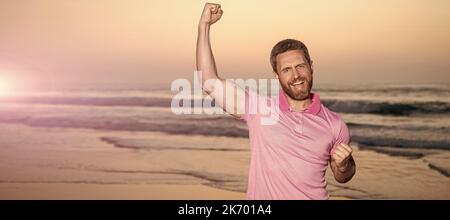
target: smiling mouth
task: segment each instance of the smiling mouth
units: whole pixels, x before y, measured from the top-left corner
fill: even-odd
[[[305,83],[305,81],[303,80],[299,81],[296,82],[291,84],[294,86],[300,85]]]

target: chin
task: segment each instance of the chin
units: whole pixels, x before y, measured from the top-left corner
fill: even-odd
[[[290,86],[291,85],[285,85],[281,83],[280,83],[286,95],[290,97],[291,99],[299,101],[302,101],[307,99],[310,98],[311,84],[308,83],[303,89],[299,90]]]
[[[302,101],[308,99],[310,97],[310,93],[307,93],[303,94],[296,96],[296,100]]]
[[[299,93],[296,94],[292,91],[290,91],[288,95],[293,99],[295,100],[302,101],[308,99],[310,95],[310,92],[308,91],[303,91]]]

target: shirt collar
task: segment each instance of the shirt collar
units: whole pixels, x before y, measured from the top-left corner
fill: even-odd
[[[316,115],[320,110],[321,108],[321,104],[319,95],[316,93],[311,93],[310,96],[312,103],[311,101],[311,105],[306,108],[303,112],[312,114]],[[289,111],[293,111],[289,105],[289,104],[287,100],[286,95],[283,89],[280,89],[279,96],[278,94],[279,102],[279,106],[280,110],[284,112]]]

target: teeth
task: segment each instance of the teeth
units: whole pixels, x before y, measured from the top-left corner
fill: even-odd
[[[304,81],[300,81],[298,82],[292,84],[294,85],[299,85],[304,83]]]

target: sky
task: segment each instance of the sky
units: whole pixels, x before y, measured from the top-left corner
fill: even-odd
[[[450,0],[391,0],[343,1],[257,0],[220,0],[224,14],[222,19],[211,27],[211,39],[219,73],[223,78],[273,78],[269,60],[270,49],[279,41],[286,38],[293,38],[303,41],[308,47],[314,63],[314,83],[354,84],[431,83],[450,83]],[[197,25],[205,1],[167,0],[155,1],[141,0],[0,0],[0,86],[10,82],[16,86],[24,86],[38,83],[69,84],[84,83],[89,84],[142,83],[150,85],[165,85],[169,88],[172,81],[178,78],[192,79],[195,68],[195,52]]]

